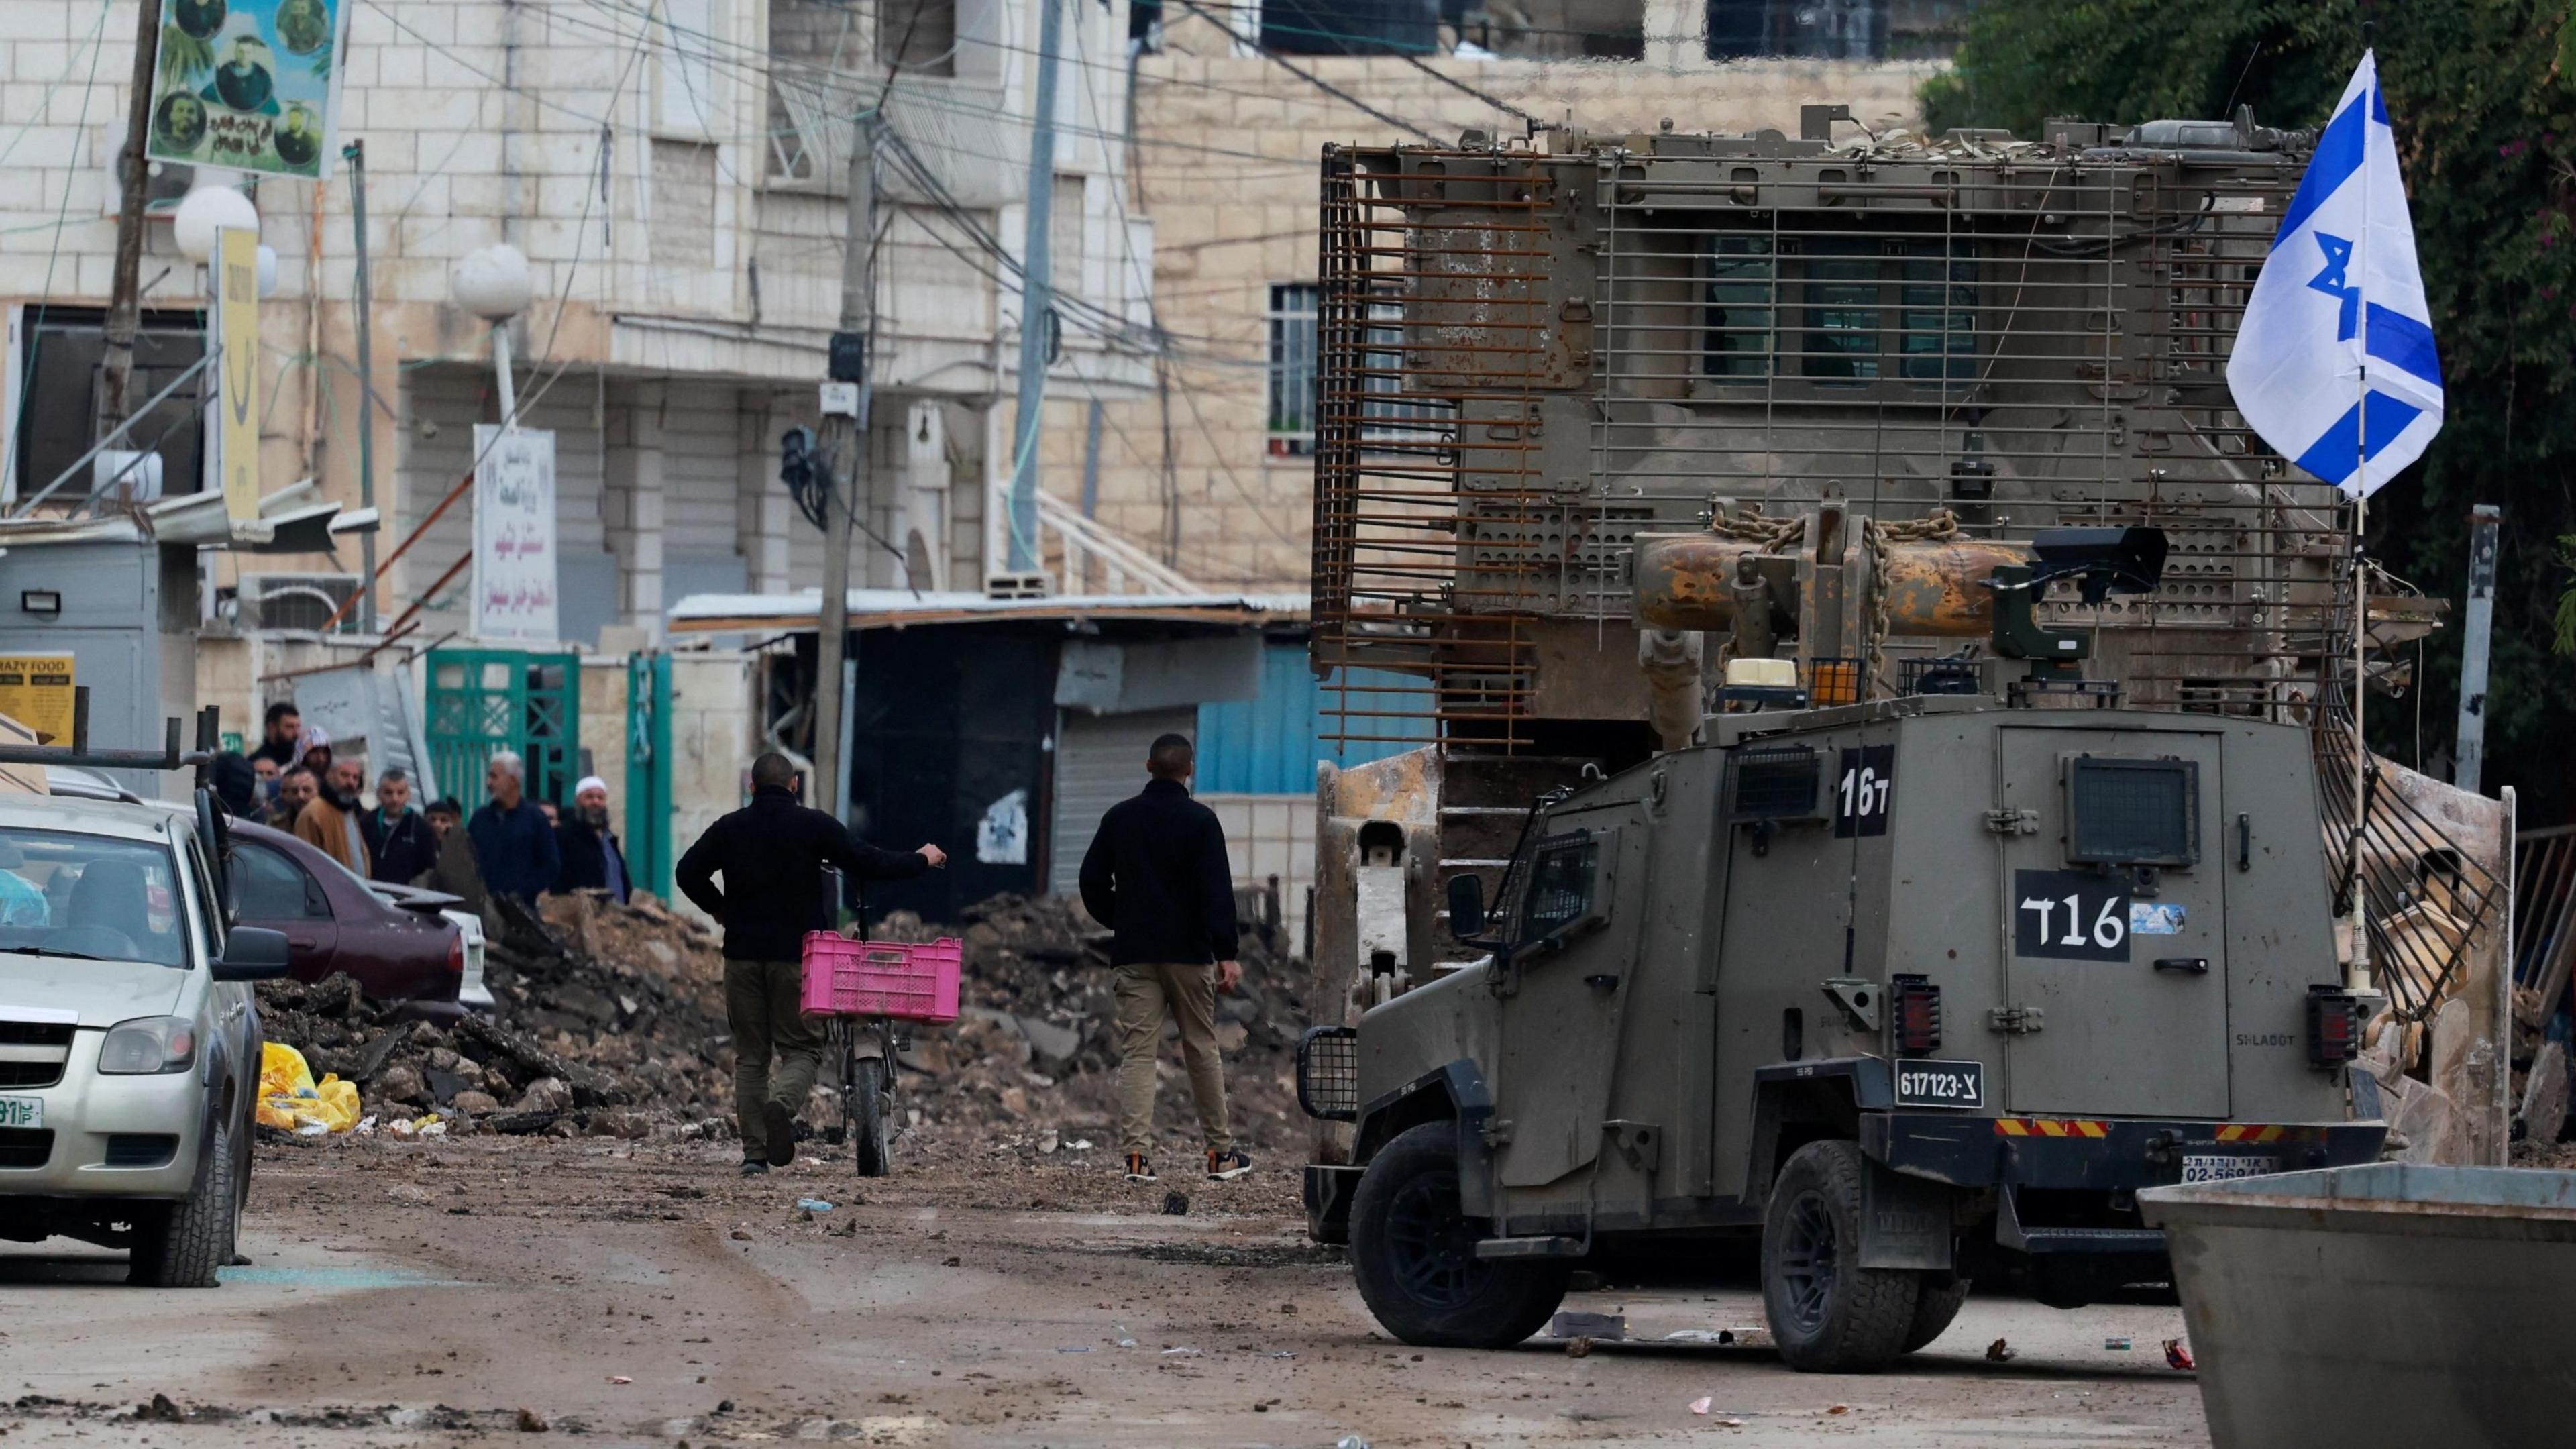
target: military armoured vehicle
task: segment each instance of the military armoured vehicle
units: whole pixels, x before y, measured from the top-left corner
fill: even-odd
[[[1317,1232],[1348,1241],[1361,1291],[1382,1324],[1410,1343],[1497,1346],[1527,1337],[1554,1311],[1574,1263],[1622,1236],[1758,1229],[1766,1310],[1784,1359],[1803,1370],[1866,1370],[1939,1335],[1976,1279],[2016,1278],[2045,1302],[2069,1307],[2167,1276],[2161,1235],[2138,1218],[2138,1188],[2375,1160],[2384,1126],[2347,1120],[2343,1069],[2356,1050],[2358,1001],[2339,976],[2308,734],[2289,724],[2127,708],[2080,674],[2086,636],[2034,627],[2026,600],[2053,577],[2152,572],[2102,554],[2162,555],[2162,536],[2137,529],[2043,532],[2027,566],[2005,566],[1993,645],[2015,671],[2001,695],[1936,691],[1828,708],[1758,708],[1711,717],[1705,741],[1548,797],[1532,810],[1490,913],[1477,874],[1449,880],[1448,925],[1486,956],[1376,1007],[1354,1028],[1316,1027],[1302,1046],[1299,1083],[1310,1108],[1357,1122],[1355,1162],[1307,1169]],[[1762,705],[1779,686],[1748,685],[1732,703]]]
[[[2367,1003],[2335,928],[2354,890],[2373,892],[2367,939],[2383,942],[2376,867],[2349,838],[2356,686],[2391,665],[2387,602],[2358,586],[2347,513],[2331,490],[2266,451],[2230,409],[2222,373],[2237,317],[2314,138],[2234,121],[2051,126],[2045,138],[1838,133],[1835,108],[1809,107],[1801,135],[1548,135],[1438,147],[1327,148],[1323,166],[1314,648],[1345,739],[1386,738],[1389,718],[1430,713],[1435,745],[1320,780],[1315,917],[1318,1023],[1300,1048],[1300,1096],[1321,1124],[1305,1188],[1313,1233],[1349,1244],[1362,1293],[1387,1329],[1417,1344],[1504,1345],[1544,1323],[1578,1261],[1625,1243],[1759,1233],[1765,1303],[1784,1358],[1801,1369],[1867,1369],[1937,1336],[1974,1280],[2011,1280],[2068,1307],[2169,1276],[2161,1238],[2138,1218],[2139,1187],[2372,1159],[2386,1132],[2349,1109],[2345,1076]],[[2355,661],[2355,619],[2366,606],[2376,658]]]

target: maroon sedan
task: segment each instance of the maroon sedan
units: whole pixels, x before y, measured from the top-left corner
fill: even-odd
[[[458,997],[465,966],[465,944],[459,927],[438,913],[445,896],[415,892],[406,905],[394,905],[326,853],[288,833],[237,820],[230,825],[229,881],[239,924],[280,930],[289,939],[291,977],[312,984],[336,971],[349,973],[371,999],[407,1004],[408,1014],[443,1017],[462,1014]]]

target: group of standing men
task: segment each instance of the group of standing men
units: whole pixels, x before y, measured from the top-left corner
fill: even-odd
[[[624,902],[632,889],[625,859],[611,824],[607,784],[597,776],[585,777],[575,787],[573,810],[559,818],[553,805],[528,798],[523,758],[505,750],[488,758],[485,779],[487,800],[468,817],[455,799],[443,799],[415,809],[411,777],[398,767],[378,773],[373,807],[362,801],[367,764],[356,756],[337,754],[326,731],[304,724],[294,704],[281,702],[267,708],[262,743],[247,756],[225,756],[215,763],[215,788],[233,814],[291,832],[363,878],[392,884],[421,885],[460,896],[478,910],[487,894],[506,895],[530,904],[542,893],[597,888]]]
[[[1215,996],[1238,986],[1237,924],[1225,837],[1215,814],[1189,795],[1195,752],[1186,736],[1157,738],[1149,754],[1145,789],[1107,812],[1080,870],[1085,909],[1113,932],[1123,1176],[1150,1183],[1157,1058],[1166,1017],[1177,1024],[1204,1140],[1206,1176],[1228,1181],[1252,1170],[1231,1134],[1214,1014]],[[850,881],[905,879],[946,864],[946,854],[934,843],[910,852],[885,851],[859,839],[834,815],[798,803],[799,773],[787,756],[772,752],[753,762],[751,803],[712,825],[679,860],[675,882],[691,901],[722,924],[728,1020],[736,1053],[736,1098],[746,1177],[791,1163],[796,1153],[795,1119],[815,1084],[824,1038],[821,1021],[801,1010],[802,953],[807,932],[831,929],[838,905],[825,886],[824,866],[836,868]]]
[[[1153,742],[1144,790],[1106,813],[1079,872],[1084,907],[1112,933],[1122,1170],[1128,1181],[1156,1181],[1150,1159],[1157,1059],[1165,1020],[1176,1023],[1213,1180],[1241,1177],[1252,1164],[1233,1144],[1214,1020],[1215,996],[1238,986],[1237,927],[1226,841],[1215,814],[1190,796],[1194,747],[1176,733]],[[413,810],[410,778],[399,768],[379,773],[374,808],[364,806],[365,762],[336,754],[326,733],[304,725],[292,703],[270,706],[258,750],[218,759],[214,787],[232,812],[291,832],[366,879],[446,890],[479,910],[487,893],[533,903],[540,893],[599,888],[623,902],[631,890],[625,860],[610,824],[606,782],[582,778],[568,819],[527,796],[524,761],[506,750],[488,759],[485,803],[466,821],[453,799]],[[736,1097],[746,1176],[794,1161],[796,1116],[815,1084],[824,1038],[821,1021],[801,1009],[803,937],[835,922],[823,872],[830,865],[851,882],[908,878],[947,863],[936,843],[897,853],[862,842],[834,815],[800,805],[798,769],[774,751],[753,762],[751,802],[714,823],[676,864],[677,887],[723,927],[728,1022],[736,1054]]]

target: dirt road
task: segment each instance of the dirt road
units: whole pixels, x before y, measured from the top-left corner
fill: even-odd
[[[895,1445],[1327,1445],[1356,1434],[1374,1446],[1778,1442],[1820,1434],[1879,1445],[2205,1444],[2194,1381],[2163,1366],[2159,1342],[2182,1332],[2177,1309],[2110,1306],[2063,1314],[2016,1300],[1974,1299],[1944,1339],[1894,1372],[1863,1378],[1796,1375],[1759,1348],[1605,1343],[1581,1358],[1543,1340],[1509,1353],[1414,1352],[1376,1333],[1337,1254],[1305,1243],[1292,1168],[1225,1185],[1174,1176],[1152,1189],[1117,1182],[1103,1150],[998,1157],[862,1184],[837,1160],[744,1181],[718,1146],[481,1138],[447,1142],[351,1141],[264,1149],[239,1267],[212,1293],[126,1289],[118,1257],[65,1243],[0,1248],[0,1442],[20,1444],[400,1446],[575,1433],[594,1445],[814,1440]],[[1634,1337],[1759,1324],[1759,1302],[1742,1287],[1610,1287],[1577,1294],[1568,1307],[1626,1310]],[[1186,1214],[1163,1213],[1166,1189],[1188,1195]],[[1984,1361],[1999,1336],[2017,1357]]]

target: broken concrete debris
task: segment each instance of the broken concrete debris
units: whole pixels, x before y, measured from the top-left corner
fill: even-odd
[[[508,906],[504,932],[487,943],[486,978],[496,1001],[492,1011],[443,1024],[403,1019],[398,1004],[369,1001],[350,977],[260,984],[260,1008],[267,1039],[299,1047],[315,1071],[358,1083],[366,1111],[395,1122],[433,1115],[460,1130],[514,1135],[730,1137],[732,1130],[732,1056],[723,1003],[723,960],[713,932],[641,895],[625,906],[588,892],[545,899],[542,916]],[[1089,1153],[1115,1120],[1115,985],[1103,932],[1071,900],[1003,895],[968,909],[956,925],[935,925],[898,911],[871,933],[883,939],[925,940],[951,934],[965,941],[965,1015],[952,1027],[911,1026],[898,1084],[915,1144],[1060,1156]],[[1257,1150],[1296,1123],[1290,1061],[1304,1016],[1301,969],[1256,926],[1241,941],[1244,982],[1217,1005],[1237,1128]],[[837,1123],[837,1067],[828,1057],[806,1123],[819,1128]],[[1181,1092],[1176,1050],[1166,1073]]]

